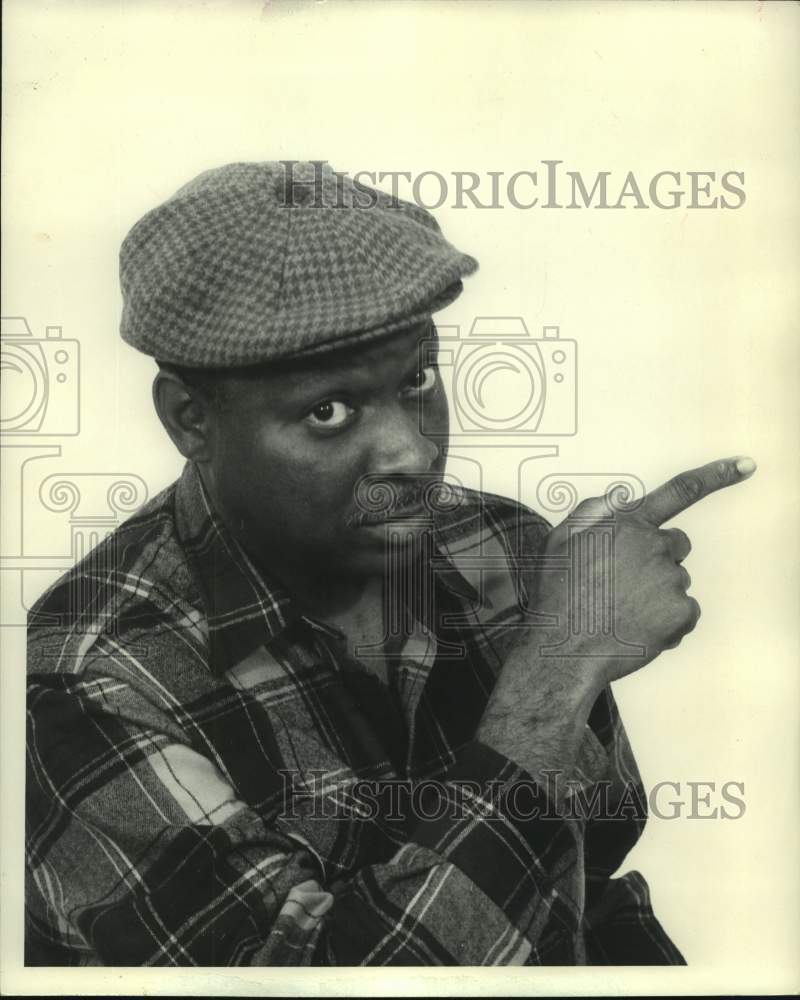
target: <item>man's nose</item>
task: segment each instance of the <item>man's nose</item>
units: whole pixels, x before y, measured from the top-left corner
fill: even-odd
[[[372,458],[370,472],[380,475],[423,474],[429,472],[434,465],[439,454],[439,446],[423,434],[420,427],[420,418],[417,412],[398,406],[389,409],[375,427],[375,436],[372,447]]]

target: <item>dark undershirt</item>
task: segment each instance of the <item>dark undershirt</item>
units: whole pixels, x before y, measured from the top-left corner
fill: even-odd
[[[397,775],[404,774],[408,745],[408,730],[398,696],[392,684],[388,685],[361,664],[349,658],[341,674],[344,684],[364,717],[385,749]]]

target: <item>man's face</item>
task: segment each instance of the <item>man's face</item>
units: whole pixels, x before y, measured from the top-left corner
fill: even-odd
[[[282,566],[317,574],[364,577],[380,573],[384,565],[386,525],[364,515],[363,491],[372,478],[392,484],[401,512],[420,506],[422,489],[434,479],[440,480],[444,471],[448,425],[447,401],[437,369],[430,357],[435,328],[430,321],[376,342],[305,362],[224,380],[221,402],[214,408],[210,460],[205,467],[207,483],[230,528],[255,560],[279,575]]]

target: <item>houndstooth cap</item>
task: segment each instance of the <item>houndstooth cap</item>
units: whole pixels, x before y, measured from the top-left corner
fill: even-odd
[[[126,236],[120,252],[120,276],[123,298],[121,337],[132,346],[163,361],[199,368],[239,367],[325,350],[382,336],[416,323],[453,301],[462,292],[462,278],[476,270],[478,261],[452,247],[429,211],[351,180],[322,161],[234,163],[203,173],[141,219]]]

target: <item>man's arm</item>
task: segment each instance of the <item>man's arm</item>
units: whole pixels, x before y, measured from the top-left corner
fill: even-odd
[[[528,796],[539,794],[529,776],[517,765],[478,742],[465,746],[441,785],[445,799],[419,818],[407,844],[385,861],[352,870],[336,868],[285,818],[255,810],[240,799],[212,749],[189,739],[190,727],[141,689],[105,672],[99,653],[81,674],[32,675],[29,696],[28,848],[31,936],[67,940],[89,960],[111,965],[270,965],[517,964],[545,961],[559,939],[559,953],[573,957],[573,936],[580,918],[581,844],[574,825],[557,819],[518,818],[528,800],[510,798],[518,784]]]
[[[592,533],[592,523],[614,519],[614,554],[598,538],[580,548],[584,556],[572,565],[573,579],[566,570],[541,574],[532,603],[533,610],[555,615],[561,626],[556,633],[539,628],[527,630],[505,660],[476,736],[538,777],[550,769],[569,775],[575,763],[590,711],[605,686],[643,667],[666,649],[673,648],[696,626],[700,612],[699,603],[685,592],[692,581],[681,564],[692,548],[688,538],[680,529],[662,530],[660,525],[710,493],[748,478],[756,468],[751,459],[725,459],[679,475],[649,494],[633,512],[618,511],[609,497],[589,499],[549,535],[545,554],[570,560],[577,535],[584,542]],[[573,637],[569,656],[553,655],[553,649],[564,636],[564,624],[583,620],[575,605],[596,608],[598,621],[606,608],[614,630],[599,627]],[[641,646],[642,655],[619,657],[613,637]]]
[[[587,670],[585,661],[573,658],[553,660],[541,654],[538,647],[557,643],[562,636],[558,633],[537,631],[536,645],[530,642],[521,643],[514,648],[506,660],[476,733],[476,738],[519,764],[543,786],[556,792],[560,800],[565,787],[563,782],[548,780],[548,772],[555,772],[563,778],[573,775],[581,744],[585,738],[588,717],[603,687],[595,671]]]

